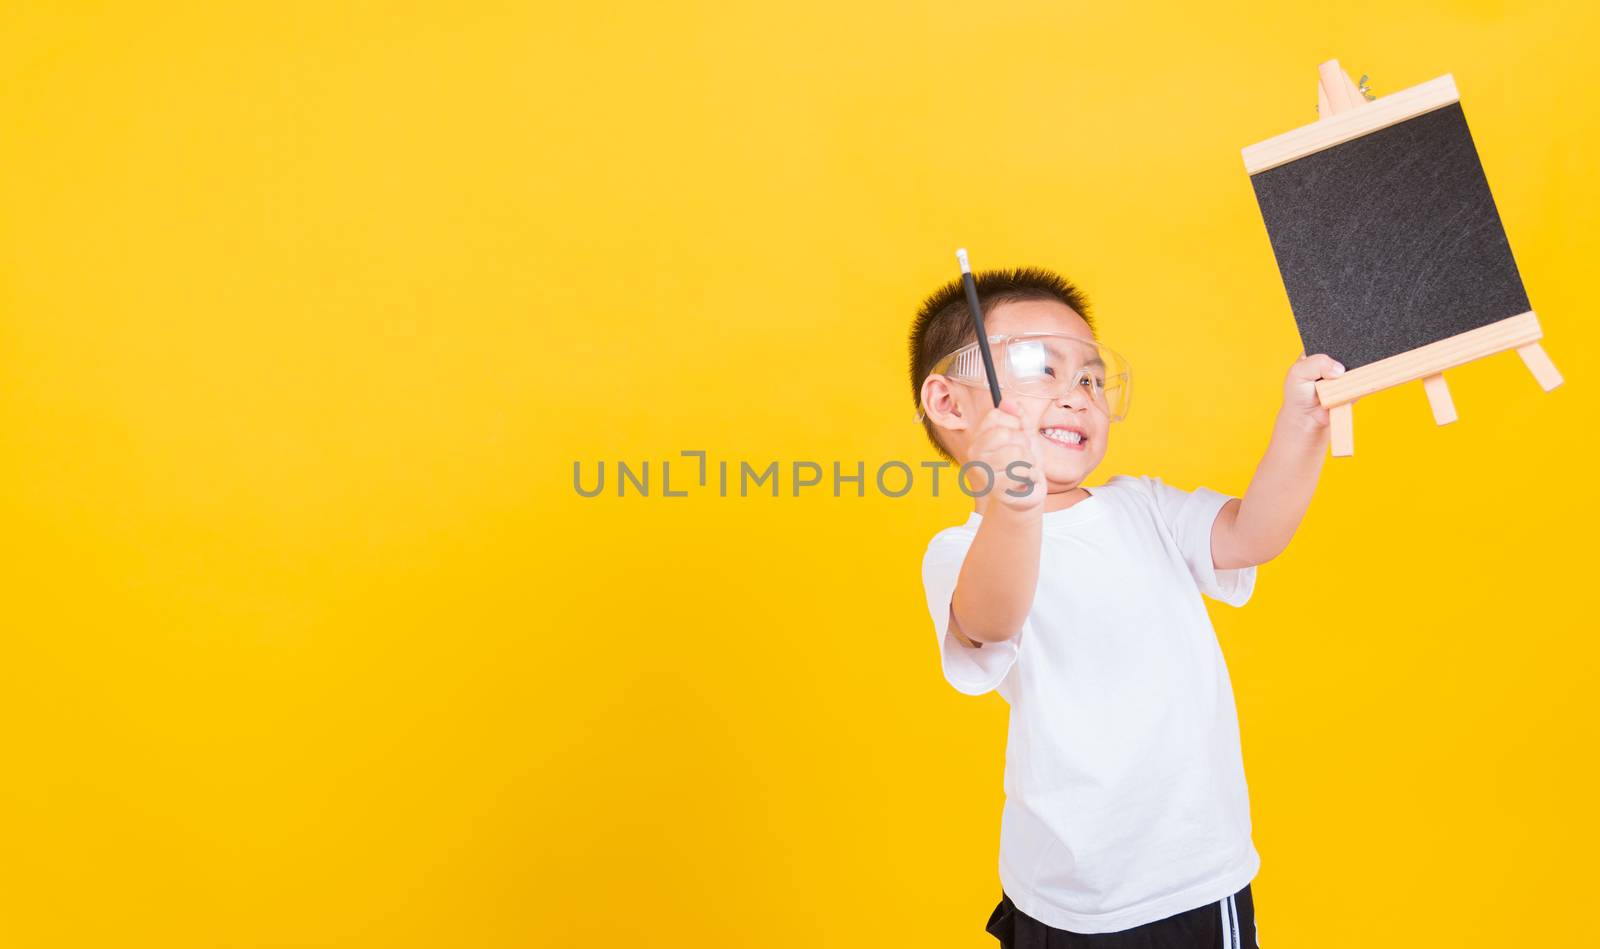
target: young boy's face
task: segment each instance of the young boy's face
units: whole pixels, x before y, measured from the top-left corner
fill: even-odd
[[[1053,398],[1002,391],[1021,406],[1024,430],[1030,433],[1035,455],[1044,467],[1050,493],[1062,493],[1078,487],[1100,463],[1106,452],[1110,423],[1107,413],[1082,390],[1073,390]],[[1069,307],[1057,300],[1031,300],[1002,303],[985,316],[985,328],[990,335],[1054,332],[1090,339],[1094,336],[1087,322]],[[962,433],[956,457],[966,460],[967,443],[987,412],[996,411],[987,386],[955,385],[950,392],[960,403],[963,417],[971,420]],[[1065,440],[1063,429],[1077,429],[1085,439],[1075,446]]]

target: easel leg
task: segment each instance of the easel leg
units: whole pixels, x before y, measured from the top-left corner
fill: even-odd
[[[1517,348],[1517,352],[1544,391],[1549,391],[1562,384],[1563,378],[1539,343],[1535,342]]]
[[[1444,425],[1457,420],[1457,414],[1447,385],[1441,373],[1425,377],[1422,381],[1437,425]]]
[[[1330,421],[1330,444],[1332,456],[1345,457],[1353,455],[1353,407],[1351,403],[1344,403],[1328,409]]]

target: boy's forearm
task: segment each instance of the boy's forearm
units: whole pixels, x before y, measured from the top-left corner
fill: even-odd
[[[1288,545],[1310,505],[1327,451],[1329,434],[1327,425],[1315,425],[1303,416],[1280,411],[1267,449],[1240,504],[1235,523],[1235,537],[1244,557],[1255,563],[1265,562],[1280,554]]]
[[[1009,638],[1020,630],[1031,608],[1037,585],[1042,533],[1042,519],[1039,511],[1016,511],[999,504],[991,504],[969,548],[952,597],[952,610],[962,633],[979,642],[998,642]]]

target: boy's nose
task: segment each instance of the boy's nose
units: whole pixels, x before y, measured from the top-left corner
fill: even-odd
[[[1058,404],[1064,407],[1080,410],[1085,410],[1090,407],[1091,400],[1088,394],[1079,387],[1071,387],[1056,398]]]

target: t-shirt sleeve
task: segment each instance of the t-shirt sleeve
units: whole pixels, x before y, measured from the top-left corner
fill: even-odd
[[[928,608],[932,619],[940,652],[942,670],[947,681],[957,690],[967,695],[981,695],[999,686],[1016,661],[1020,643],[1029,630],[1026,623],[1016,636],[1002,642],[987,642],[976,648],[962,644],[950,628],[951,599],[968,549],[974,537],[973,531],[943,531],[930,542],[923,561],[922,572]]]
[[[1154,492],[1159,511],[1169,528],[1201,592],[1214,599],[1236,607],[1242,606],[1251,598],[1256,577],[1256,566],[1220,570],[1215,568],[1211,548],[1211,534],[1217,515],[1231,497],[1205,487],[1188,492],[1164,483],[1160,478],[1146,478]]]

